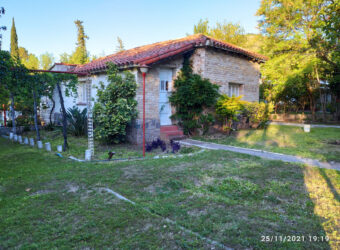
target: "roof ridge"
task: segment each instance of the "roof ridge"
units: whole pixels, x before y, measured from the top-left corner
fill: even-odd
[[[74,70],[79,72],[86,71],[96,71],[105,70],[107,62],[111,62],[119,66],[124,67],[138,66],[144,64],[151,64],[166,58],[180,53],[184,53],[196,47],[205,46],[213,47],[223,49],[235,53],[240,54],[252,59],[263,61],[268,59],[264,56],[256,53],[230,43],[200,33],[184,37],[171,40],[162,41],[144,45],[133,48],[95,59],[88,63],[81,65],[77,65]]]

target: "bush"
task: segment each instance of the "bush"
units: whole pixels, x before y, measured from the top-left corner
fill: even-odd
[[[163,152],[166,150],[166,143],[162,140],[159,138],[155,140],[154,139],[151,143],[147,143],[146,146],[146,150],[147,152],[151,152],[153,149],[157,149],[159,146]]]
[[[231,128],[232,124],[233,121],[237,121],[237,116],[242,113],[244,109],[244,103],[246,102],[241,100],[242,96],[237,97],[231,96],[233,97],[230,97],[224,94],[219,98],[216,104],[216,113],[219,119],[223,122],[224,126],[224,128],[228,128],[227,129]]]
[[[137,85],[133,74],[129,72],[123,72],[123,75],[119,74],[118,68],[114,64],[110,63],[107,70],[109,84],[105,87],[101,82],[97,92],[98,99],[94,106],[95,136],[99,139],[111,143],[118,143],[125,141],[127,125],[137,116],[136,105],[137,107],[137,102],[134,98],[136,94]]]
[[[257,124],[257,127],[264,127],[267,122],[269,119],[270,113],[274,112],[273,111],[273,105],[264,103],[263,102],[259,103],[253,102],[244,102],[243,106],[244,106],[243,112],[245,116],[249,118],[249,122],[252,124]]]
[[[222,95],[218,100],[216,106],[216,113],[220,120],[222,120],[226,126],[223,128],[231,128],[234,121],[238,121],[239,116],[247,117],[250,124],[252,125],[256,125],[256,127],[263,127],[269,119],[269,115],[273,110],[273,105],[269,104],[253,102],[249,102],[241,100],[242,96],[236,97],[230,97],[226,95]]]
[[[182,69],[174,84],[175,90],[170,97],[169,100],[172,106],[176,107],[176,113],[170,118],[176,119],[181,127],[182,127],[185,134],[194,134],[196,130],[200,128],[207,132],[207,130],[212,121],[211,116],[207,116],[202,114],[204,110],[214,106],[219,95],[218,90],[219,86],[211,83],[208,79],[203,79],[199,74],[193,74],[190,62],[189,57],[185,56]]]
[[[71,133],[72,135],[77,136],[83,136],[86,134],[87,130],[87,111],[86,107],[82,112],[78,107],[74,106],[74,107],[68,109],[66,116],[68,125],[68,129]]]
[[[15,118],[16,123],[16,126],[20,126],[29,127],[33,125],[34,125],[34,118],[32,116],[26,115],[20,115]],[[6,125],[9,127],[13,127],[12,120],[8,120],[6,123]],[[39,116],[38,119],[38,125],[41,124],[41,121]]]

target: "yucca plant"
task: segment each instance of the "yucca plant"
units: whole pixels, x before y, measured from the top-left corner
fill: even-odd
[[[71,134],[73,134],[75,136],[82,136],[86,134],[87,130],[87,110],[86,108],[83,110],[81,112],[79,108],[74,106],[74,107],[68,109],[67,113],[66,115],[68,124],[68,128]]]

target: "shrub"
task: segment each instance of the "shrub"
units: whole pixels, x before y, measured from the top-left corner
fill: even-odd
[[[212,114],[208,113],[209,114],[202,114],[199,119],[199,123],[202,125],[203,135],[204,135],[208,132],[210,127],[215,121],[215,120]]]
[[[163,152],[166,150],[166,143],[162,140],[159,138],[155,140],[154,139],[151,143],[147,143],[146,146],[146,150],[147,152],[151,152],[153,149],[157,149],[159,146]]]
[[[181,147],[179,142],[176,142],[172,140],[170,140],[170,144],[172,148],[172,153],[177,153],[180,149]]]
[[[16,123],[16,126],[24,126],[29,127],[33,125],[34,125],[34,118],[32,116],[26,115],[20,115],[15,118]],[[13,125],[11,120],[8,120],[6,125],[9,127],[12,127]],[[38,119],[38,124],[41,124],[41,121],[39,116]]]
[[[68,125],[68,130],[75,136],[83,136],[86,134],[87,128],[87,111],[86,107],[82,112],[78,107],[74,106],[74,107],[68,109],[66,116]]]
[[[199,74],[193,74],[190,63],[189,56],[185,56],[182,69],[174,84],[175,90],[170,97],[169,100],[172,106],[176,107],[176,113],[170,118],[176,119],[181,127],[182,127],[185,134],[195,134],[196,129],[204,127],[203,130],[207,130],[206,127],[211,123],[207,121],[207,117],[203,117],[202,112],[206,109],[215,105],[217,97],[219,96],[218,90],[219,86],[211,83],[208,79],[203,79]]]
[[[216,113],[219,119],[225,124],[227,128],[231,128],[232,122],[236,120],[237,120],[237,115],[241,114],[242,113],[244,109],[244,103],[246,102],[241,100],[242,96],[237,97],[231,96],[233,97],[230,97],[224,94],[225,95],[221,95],[216,104]]]
[[[249,122],[252,124],[257,124],[257,127],[264,127],[267,122],[269,119],[270,113],[274,112],[273,111],[273,105],[264,103],[262,102],[258,103],[254,102],[255,103],[249,102],[244,102],[244,107],[243,111],[245,115],[249,118]]]
[[[273,105],[264,103],[263,102],[259,103],[255,102],[249,102],[241,100],[242,96],[236,97],[229,97],[226,95],[222,95],[218,100],[216,106],[216,113],[220,119],[225,123],[227,128],[231,128],[233,121],[238,121],[238,116],[241,115],[248,118],[250,124],[255,124],[259,127],[263,127],[269,119],[269,115],[273,110]]]
[[[101,82],[97,92],[98,99],[94,106],[95,136],[99,139],[111,143],[118,143],[125,141],[127,125],[137,116],[136,105],[137,107],[137,102],[134,98],[136,94],[137,85],[133,74],[129,72],[124,72],[120,75],[118,69],[114,64],[110,63],[107,70],[109,84],[105,87]]]

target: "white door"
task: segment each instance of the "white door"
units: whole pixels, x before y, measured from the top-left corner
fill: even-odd
[[[171,112],[171,107],[168,99],[171,92],[171,84],[170,84],[172,80],[172,70],[170,69],[161,69],[159,75],[160,82],[159,85],[159,109],[160,121],[160,125],[171,125],[171,118],[170,120]]]

